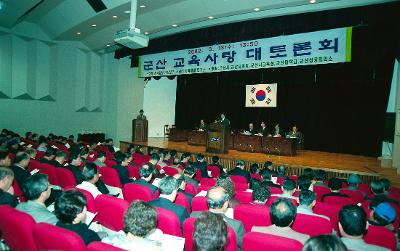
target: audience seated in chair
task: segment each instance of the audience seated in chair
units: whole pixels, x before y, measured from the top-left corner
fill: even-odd
[[[397,232],[393,225],[393,223],[396,219],[397,215],[396,211],[390,204],[386,202],[382,202],[372,209],[371,214],[369,217],[368,223],[371,225],[377,226],[381,226],[387,228],[393,232]]]
[[[270,161],[266,161],[263,166],[263,170],[269,171],[268,172],[272,175],[276,175],[276,172],[273,168],[273,163]]]
[[[56,199],[55,204],[55,214],[59,220],[56,225],[56,226],[67,229],[76,233],[81,237],[86,245],[94,241],[100,241],[100,238],[98,234],[88,228],[84,221],[85,221],[87,209],[85,204],[87,203],[86,198],[82,193],[75,190],[69,190],[64,192]]]
[[[184,171],[184,175],[185,181],[191,183],[195,188],[196,190],[199,185],[199,184],[195,179],[194,181],[194,177],[196,174],[196,170],[193,165],[190,165],[186,167]]]
[[[115,160],[117,163],[118,164],[112,167],[117,171],[122,186],[126,184],[126,183],[130,183],[131,181],[129,178],[129,173],[127,168],[129,161],[129,157],[125,154],[120,151],[119,151],[115,153]]]
[[[301,190],[299,194],[299,205],[297,208],[297,213],[310,215],[324,218],[328,220],[330,220],[329,218],[323,215],[313,213],[313,207],[315,206],[316,202],[316,196],[314,192],[307,190]]]
[[[370,207],[370,208],[374,208],[375,207],[381,203],[386,202],[392,203],[398,206],[399,210],[400,208],[399,202],[395,200],[388,197],[387,198],[387,194],[385,194],[385,184],[380,180],[376,180],[378,181],[372,181],[370,185],[371,185],[371,189],[373,196],[373,197],[367,199],[367,200],[371,200]]]
[[[64,167],[64,163],[66,159],[66,153],[63,151],[57,151],[55,155],[55,158],[49,162],[49,164],[55,167]]]
[[[283,181],[282,192],[282,194],[272,194],[272,196],[279,197],[287,198],[291,199],[298,200],[298,197],[293,196],[293,195],[296,190],[296,182],[293,180],[288,178]]]
[[[246,178],[247,182],[247,184],[250,180],[251,179],[250,174],[249,172],[245,170],[245,164],[243,160],[238,160],[236,163],[236,167],[228,172],[228,175],[233,175],[242,176]]]
[[[314,186],[321,186],[326,187],[328,186],[324,183],[326,180],[326,175],[327,177],[326,171],[322,170],[316,170],[314,173],[316,181],[315,180]]]
[[[186,182],[184,177],[183,174],[175,174],[173,177],[176,179],[179,187],[178,192],[184,194],[188,201],[191,208],[191,204],[194,196],[193,195],[186,192],[185,190],[186,186]]]
[[[51,148],[47,148],[47,149],[44,156],[42,157],[44,158],[39,159],[40,164],[41,163],[50,164],[51,166],[51,163],[53,160],[55,156],[55,151],[54,149],[50,147]]]
[[[50,184],[49,184],[47,175],[43,174],[34,174],[26,180],[22,188],[23,191],[28,202],[20,203],[16,208],[21,211],[30,214],[34,218],[36,222],[43,222],[55,225],[58,221],[55,215],[48,210],[45,203],[49,198],[51,194]]]
[[[265,205],[266,201],[267,202],[271,195],[271,193],[268,187],[266,186],[261,186],[258,188],[253,190],[252,194],[253,202],[250,204],[259,205]]]
[[[16,207],[18,205],[18,201],[17,197],[14,196],[14,191],[12,185],[14,179],[14,175],[13,171],[9,168],[0,166],[0,205],[8,205],[12,207]]]
[[[100,167],[104,167],[107,165],[105,164],[106,158],[106,153],[103,151],[98,151],[97,154],[96,160],[93,162],[96,166]]]
[[[295,231],[290,227],[294,220],[296,216],[296,208],[290,200],[286,198],[279,198],[271,205],[270,209],[270,213],[271,223],[274,225],[268,226],[254,226],[251,231],[254,232],[268,233],[269,234],[276,235],[288,238],[294,239],[304,244],[309,237],[308,235],[302,234]]]
[[[15,157],[15,159],[14,164],[10,167],[13,171],[15,176],[14,177],[20,188],[21,187],[22,187],[24,183],[31,175],[31,173],[26,170],[29,164],[30,158],[28,154],[24,152],[18,152]]]
[[[289,177],[286,174],[286,170],[285,166],[281,166],[283,165],[279,166],[278,166],[276,174],[277,177],[281,177],[285,179]]]
[[[312,184],[311,178],[307,175],[302,175],[298,177],[298,190],[301,191],[308,190],[313,191],[313,186],[311,186]]]
[[[200,251],[223,251],[227,243],[228,235],[227,227],[225,221],[221,215],[210,212],[202,212],[198,217],[195,223],[193,238],[195,250]]]
[[[121,231],[116,235],[104,238],[102,241],[122,249],[129,250],[144,250],[155,251],[162,250],[161,243],[158,241],[162,233],[157,227],[157,210],[143,201],[135,200],[128,208],[124,215],[123,221],[124,227],[124,232]]]
[[[187,218],[189,217],[187,210],[187,209],[179,205],[172,203],[175,201],[177,194],[179,188],[177,180],[172,177],[168,176],[166,176],[159,182],[160,196],[158,199],[150,201],[149,204],[153,206],[158,207],[164,208],[171,211],[175,213],[179,221],[181,227],[182,227],[183,221]]]
[[[209,177],[207,167],[207,162],[205,162],[205,160],[204,155],[201,154],[197,154],[196,157],[196,163],[195,161],[192,165],[196,170],[199,169],[201,173],[202,178],[206,178]]]
[[[321,201],[324,202],[325,198],[330,196],[343,197],[349,198],[349,196],[345,194],[340,193],[339,191],[342,187],[342,182],[340,179],[336,178],[332,178],[330,179],[329,180],[328,185],[331,191],[331,193],[325,194],[322,196]]]
[[[238,249],[241,250],[243,236],[245,232],[243,225],[241,221],[229,218],[225,215],[228,209],[229,199],[229,195],[221,186],[215,186],[217,187],[210,188],[207,193],[207,201],[208,207],[210,212],[221,215],[229,226],[233,229],[236,235],[237,241]],[[200,216],[201,212],[192,212],[190,216],[196,218]]]
[[[278,184],[273,183],[272,178],[272,174],[269,170],[265,169],[260,172],[260,173],[262,177],[263,181],[263,183],[267,184],[269,186],[275,187],[281,189],[281,186]]]
[[[76,186],[77,188],[85,190],[91,193],[94,199],[95,198],[99,195],[102,194],[97,187],[96,184],[99,180],[99,173],[97,167],[94,163],[86,163],[82,171],[82,175],[84,176],[84,181]]]
[[[152,191],[153,195],[154,196],[155,196],[158,189],[157,187],[150,183],[152,181],[153,177],[154,167],[150,167],[148,164],[144,164],[140,167],[139,171],[140,179],[132,182],[132,183],[140,185],[147,187]]]
[[[353,190],[360,191],[358,189],[359,184],[363,183],[362,182],[360,176],[356,174],[351,174],[347,179],[348,187],[344,189]],[[365,192],[359,191],[361,192],[363,193],[364,198],[366,198],[366,196]]]
[[[388,250],[388,249],[374,245],[366,243],[363,239],[364,236],[368,227],[367,222],[367,218],[366,214],[362,208],[356,205],[346,205],[340,210],[339,215],[339,230],[342,237],[341,240],[346,246],[349,250],[360,251],[373,251]]]
[[[241,202],[234,198],[236,192],[234,184],[231,179],[227,174],[223,173],[217,178],[216,185],[221,187],[224,188],[224,189],[229,196],[229,207],[230,209],[240,204],[240,203]]]
[[[347,248],[341,240],[335,235],[318,235],[320,236],[313,237],[307,240],[304,245],[302,251],[345,251],[349,250]]]

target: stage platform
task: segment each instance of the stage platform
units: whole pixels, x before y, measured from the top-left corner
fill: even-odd
[[[149,147],[161,148],[171,150],[175,149],[178,153],[189,152],[193,154],[201,153],[205,155],[207,160],[210,160],[212,156],[216,155],[220,157],[222,165],[229,169],[233,168],[236,160],[240,159],[246,161],[246,167],[253,163],[263,163],[270,160],[275,165],[283,165],[287,167],[289,174],[301,175],[303,168],[322,169],[328,172],[328,177],[336,177],[347,178],[351,173],[356,173],[360,175],[365,183],[383,177],[388,177],[397,187],[399,184],[399,178],[396,174],[395,169],[391,168],[384,168],[380,166],[380,162],[377,158],[345,154],[303,150],[297,151],[297,155],[293,156],[285,156],[269,155],[262,153],[241,152],[235,150],[231,150],[226,154],[221,154],[205,153],[205,146],[194,146],[190,145],[186,142],[179,142],[169,141],[168,138],[149,138],[147,142],[120,141],[121,150],[125,151],[130,144],[143,146],[145,148]]]

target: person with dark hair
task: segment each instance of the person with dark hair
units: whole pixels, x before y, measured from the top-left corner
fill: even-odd
[[[14,179],[14,175],[13,171],[9,168],[0,166],[0,205],[8,205],[12,207],[16,207],[18,205],[18,201],[17,197],[14,196],[14,191],[12,185]]]
[[[228,175],[232,175],[241,176],[247,179],[247,184],[250,180],[251,179],[250,174],[246,169],[245,171],[245,162],[242,160],[238,160],[236,163],[236,167],[228,172]]]
[[[384,182],[382,182],[382,180],[371,181],[370,185],[373,196],[369,198],[366,199],[371,201],[370,205],[368,206],[372,209],[384,202],[392,203],[395,204],[400,210],[400,205],[398,201],[394,199],[388,197],[385,193],[385,191],[386,191]]]
[[[352,173],[347,179],[348,187],[343,189],[347,190],[358,191],[360,191],[363,195],[365,200],[366,196],[367,197],[365,192],[358,190],[358,185],[362,183],[362,181],[359,175]]]
[[[302,251],[345,251],[349,250],[347,248],[341,240],[335,235],[317,235],[319,236],[312,237],[306,241],[303,247]]]
[[[266,201],[267,202],[271,195],[271,193],[268,187],[262,186],[254,190],[253,190],[252,194],[253,202],[250,204],[261,205],[265,205]]]
[[[294,239],[304,244],[309,237],[310,236],[295,231],[290,227],[294,220],[296,216],[296,208],[290,200],[286,198],[279,198],[273,202],[270,208],[270,218],[273,225],[265,227],[266,226],[256,226],[252,227],[251,232],[258,232],[270,234],[280,236],[287,238]]]
[[[196,130],[201,131],[206,131],[207,127],[206,123],[205,122],[203,118],[202,120],[201,118],[200,123],[196,128]]]
[[[227,127],[231,126],[230,125],[230,121],[226,118],[226,115],[223,111],[220,116],[220,120],[219,118],[218,123],[219,123],[224,126]]]
[[[57,219],[55,215],[48,210],[45,204],[50,197],[51,193],[50,184],[49,184],[47,175],[43,174],[35,174],[28,178],[22,187],[22,191],[23,191],[27,201],[20,204],[15,208],[21,211],[30,214],[34,218],[36,222],[45,222],[53,225],[57,223]]]
[[[297,213],[300,214],[305,214],[320,217],[330,220],[329,218],[323,215],[315,214],[312,209],[316,204],[316,196],[314,192],[307,190],[303,190],[299,192],[299,205],[297,208]]]
[[[172,150],[170,151],[171,161],[171,165],[174,164],[175,164],[179,163],[179,159],[177,157],[177,152],[176,150]]]
[[[178,174],[180,173],[176,174],[173,177],[177,180],[178,184],[179,187],[178,192],[182,193],[187,199],[189,203],[190,208],[191,210],[191,206],[192,202],[194,196],[185,191],[186,186],[186,182],[183,174]]]
[[[24,152],[18,152],[15,157],[14,163],[15,164],[11,166],[12,171],[13,171],[15,176],[14,177],[20,188],[21,187],[22,187],[24,182],[31,176],[31,173],[26,170],[29,164],[30,158],[28,154]]]
[[[64,167],[64,163],[66,159],[66,153],[63,151],[57,151],[55,155],[55,156],[54,160],[51,160],[49,164],[54,166],[57,167]]]
[[[264,185],[266,185],[270,187],[275,187],[280,189],[282,187],[278,184],[276,184],[271,180],[272,178],[272,176],[269,170],[267,169],[263,169],[260,173],[260,174],[262,177]]]
[[[1,136],[0,139],[0,152],[8,152],[7,143],[7,138],[3,136]]]
[[[231,209],[235,207],[240,204],[240,201],[239,201],[235,198],[234,197],[236,193],[236,190],[234,184],[231,179],[227,174],[224,173],[218,177],[216,183],[216,185],[222,187],[228,193],[229,197],[229,209]],[[233,212],[229,212],[228,215],[233,215]]]
[[[250,165],[250,173],[253,174],[258,174],[260,170],[259,165],[256,163],[254,163]]]
[[[205,162],[204,155],[200,154],[197,154],[196,157],[196,163],[195,161],[192,165],[196,170],[199,169],[201,173],[202,178],[206,178],[209,177],[208,174],[207,166],[207,162]]]
[[[273,196],[287,198],[291,199],[298,200],[298,197],[293,196],[293,195],[296,190],[296,182],[293,180],[288,178],[283,181],[283,185],[281,189],[282,189],[282,194],[273,194]]]
[[[69,155],[69,165],[61,167],[64,168],[65,168],[71,171],[73,174],[75,178],[77,184],[83,183],[81,182],[85,180],[85,179],[80,168],[81,164],[82,164],[80,154],[76,152],[71,152]]]
[[[122,186],[126,184],[131,182],[131,180],[129,178],[129,173],[127,168],[126,167],[128,166],[129,160],[128,156],[120,151],[117,151],[115,154],[115,161],[118,163],[112,167],[117,171]]]
[[[98,167],[104,167],[107,165],[105,164],[106,158],[106,153],[103,151],[99,151],[98,150],[96,159],[93,163]]]
[[[158,207],[164,208],[171,211],[175,213],[180,223],[181,228],[185,219],[188,218],[188,214],[187,209],[179,205],[172,203],[175,201],[179,187],[178,183],[176,179],[170,176],[165,176],[159,183],[160,195],[158,199],[150,201],[149,204],[153,206]]]
[[[226,213],[228,209],[229,199],[229,194],[225,190],[225,189],[219,186],[216,186],[209,189],[206,196],[207,200],[208,207],[210,212],[221,215],[229,226],[233,229],[235,233],[237,238],[237,242],[238,250],[241,250],[242,245],[242,241],[245,231],[242,222],[226,216]],[[192,212],[190,216],[196,218],[200,216],[201,212]]]
[[[267,127],[265,122],[263,120],[260,125],[260,129],[259,132],[258,132],[260,136],[273,136],[270,133],[268,128]]]
[[[282,177],[286,179],[287,178],[289,177],[286,174],[286,167],[282,165],[280,166],[278,166],[276,174],[277,177]]]
[[[272,175],[276,175],[276,171],[273,168],[273,163],[270,161],[266,161],[263,166],[263,170],[261,171],[267,171]]]
[[[330,193],[326,194],[324,194],[321,198],[321,202],[324,202],[325,198],[330,196],[345,197],[349,198],[349,196],[345,194],[340,193],[339,190],[340,189],[342,188],[342,182],[340,179],[336,178],[332,178],[330,179],[329,180],[328,185],[331,191]]]
[[[109,138],[105,140],[104,145],[104,147],[105,145],[110,153],[114,153],[115,151],[113,143],[113,139],[111,138]]]
[[[144,164],[140,167],[139,171],[140,179],[132,182],[133,184],[137,184],[149,188],[152,192],[155,197],[156,191],[157,193],[158,188],[152,184],[151,185],[151,181],[153,177],[154,168],[150,167],[148,164]]]
[[[256,179],[251,179],[249,183],[249,189],[254,191],[255,190],[262,186],[262,182],[260,180]]]
[[[202,212],[198,217],[195,223],[194,231],[193,236],[194,247],[196,251],[223,251],[227,243],[228,235],[227,227],[225,221],[221,215],[209,212]]]
[[[56,226],[72,231],[78,234],[83,240],[86,245],[94,241],[100,241],[100,238],[98,234],[88,228],[84,221],[86,216],[87,211],[86,204],[87,203],[86,198],[82,193],[76,190],[67,190],[58,197],[55,202],[55,214],[58,220]]]
[[[142,108],[139,112],[139,116],[138,114],[137,119],[141,119],[146,120],[146,115],[145,117],[144,112]]]
[[[326,180],[327,176],[326,171],[322,170],[316,170],[314,173],[316,181],[314,185],[315,186],[320,186],[327,187],[325,183],[323,182]]]
[[[209,165],[213,166],[217,166],[219,168],[220,172],[220,174],[222,174],[226,173],[223,167],[220,163],[220,158],[217,156],[212,156],[211,161],[212,163]],[[209,176],[204,176],[207,177]]]
[[[150,155],[150,159],[149,162],[146,163],[148,166],[154,170],[155,169],[155,165],[157,164],[160,159],[160,157],[157,153],[153,153]]]
[[[346,246],[349,250],[360,251],[375,251],[388,250],[388,249],[374,245],[366,243],[363,239],[367,229],[367,217],[365,211],[360,207],[356,205],[346,205],[340,210],[339,215],[339,221],[338,225],[340,233],[342,237],[341,240]]]
[[[310,180],[314,180],[315,176],[314,170],[310,168],[305,168],[303,171],[303,175],[309,176]]]
[[[391,187],[391,182],[390,180],[386,178],[383,178],[379,180],[383,183],[385,190],[384,194],[388,194]]]
[[[5,167],[10,167],[11,165],[11,159],[10,159],[8,151],[0,151],[0,166]]]
[[[396,220],[397,214],[395,209],[390,204],[386,202],[383,202],[378,205],[372,209],[372,212],[368,221],[369,225],[381,226],[387,228],[393,232],[397,232],[393,225],[394,221]]]
[[[19,145],[20,141],[18,137],[15,137],[11,139],[7,142],[8,147],[8,151],[11,153],[15,154],[19,151],[23,150],[21,146]]]
[[[298,177],[298,187],[300,191],[307,190],[309,190],[312,183],[310,177],[306,175],[302,175]]]
[[[191,158],[191,154],[187,152],[186,152],[181,155],[181,159],[178,165],[178,166],[180,165],[181,166],[181,170],[182,170],[187,166],[191,164],[190,160]]]
[[[99,181],[99,173],[97,167],[94,163],[86,163],[82,171],[82,174],[85,180],[76,186],[77,188],[85,190],[92,194],[92,195],[95,199],[97,196],[102,194],[96,186],[95,184]]]
[[[52,162],[55,156],[55,151],[52,147],[48,148],[45,152],[45,154],[41,159],[37,160],[41,163],[49,164],[52,165]]]
[[[156,235],[162,235],[161,231],[157,227],[157,210],[153,207],[142,201],[136,200],[129,206],[124,215],[123,221],[124,227],[124,233],[120,233],[103,239],[102,242],[104,242],[119,248],[126,250],[135,250],[158,251],[162,251],[162,246],[160,242],[154,240]]]
[[[194,177],[196,174],[196,169],[192,166],[194,165],[190,165],[186,167],[184,171],[184,175],[185,181],[191,183],[197,190],[197,188],[199,185],[199,184],[195,179],[194,181]]]

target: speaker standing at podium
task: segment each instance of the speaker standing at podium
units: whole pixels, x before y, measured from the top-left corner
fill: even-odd
[[[142,108],[139,112],[139,116],[138,114],[137,119],[144,119],[145,121],[146,117],[146,115],[145,117],[144,112]]]
[[[228,126],[230,126],[230,121],[226,118],[225,113],[221,113],[220,119],[218,121],[221,125]]]

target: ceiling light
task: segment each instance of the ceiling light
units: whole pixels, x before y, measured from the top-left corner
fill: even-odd
[[[81,35],[81,32],[76,32],[77,35]]]
[[[95,24],[90,25],[93,27],[94,27],[98,26]]]
[[[143,5],[138,6],[141,8],[145,8],[147,6]]]
[[[129,14],[130,12],[130,10],[126,10],[125,12],[124,10],[124,13]]]
[[[214,17],[213,16],[209,16],[208,19],[214,19]]]
[[[110,47],[110,44],[105,45],[108,47]]]
[[[172,24],[172,27],[177,27],[179,25],[175,24]]]
[[[148,35],[150,33],[146,31],[146,32],[143,33],[146,35]]]
[[[114,15],[115,16],[111,16],[114,18],[118,18],[118,16]]]
[[[316,0],[309,0],[309,1],[311,4],[316,3]]]
[[[255,8],[252,10],[256,11],[260,11],[260,8]]]

